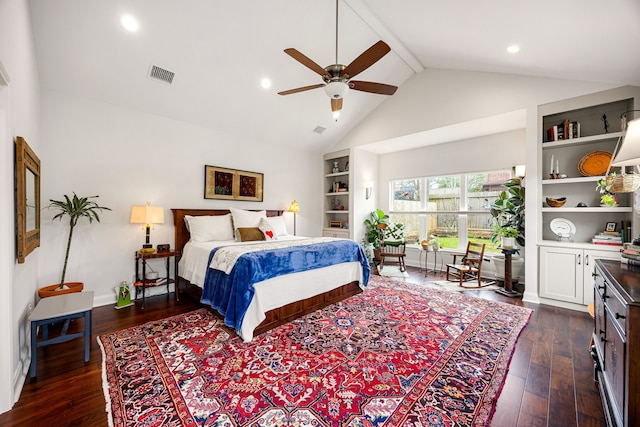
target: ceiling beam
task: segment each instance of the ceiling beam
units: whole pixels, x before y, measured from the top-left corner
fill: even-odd
[[[425,68],[413,54],[371,11],[362,0],[345,0],[345,2],[362,20],[366,24],[383,40],[387,43],[396,54],[416,73],[422,72]]]

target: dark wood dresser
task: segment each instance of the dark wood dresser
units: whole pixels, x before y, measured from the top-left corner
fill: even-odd
[[[628,427],[640,424],[640,267],[630,266],[621,262],[597,259],[594,274],[594,305],[595,325],[593,339],[592,355],[595,361],[595,374],[598,381],[608,426]]]

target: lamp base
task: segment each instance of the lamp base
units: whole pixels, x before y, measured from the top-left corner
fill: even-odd
[[[140,253],[153,253],[157,251],[150,245],[147,248],[147,245],[144,245],[142,249],[139,250]]]

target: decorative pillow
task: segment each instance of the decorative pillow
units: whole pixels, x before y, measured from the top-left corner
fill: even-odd
[[[264,218],[261,218],[259,225],[259,229],[264,235],[265,240],[269,241],[271,240],[275,240],[277,239],[277,235],[268,220]]]
[[[260,220],[262,218],[266,218],[266,211],[251,211],[233,208],[230,208],[231,213],[233,221],[233,226],[236,231],[235,234],[235,240],[240,242],[240,236],[238,232],[237,233],[238,228],[257,227],[259,226]]]
[[[384,231],[383,239],[385,243],[389,243],[391,244],[396,243],[400,243],[404,242],[405,238],[405,227],[404,223],[390,223]]]
[[[213,216],[191,216],[185,219],[187,222],[191,241],[195,242],[216,241],[225,241],[234,240],[230,213],[225,215]]]
[[[241,227],[237,229],[240,236],[240,241],[244,242],[249,241],[265,241],[265,236],[261,230],[257,227]]]
[[[269,223],[273,229],[277,237],[278,236],[284,236],[288,235],[285,222],[283,216],[276,216],[274,217],[268,217],[266,218]]]

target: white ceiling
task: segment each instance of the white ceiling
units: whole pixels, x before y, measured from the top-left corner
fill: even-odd
[[[331,0],[178,0],[30,0],[41,86],[268,142],[317,150],[334,144],[387,97],[350,90],[346,97],[339,122],[332,120],[329,99],[321,88],[282,97],[276,92],[322,82],[319,76],[285,54],[282,49],[294,47],[323,67],[335,63],[335,2]],[[340,0],[339,50],[338,61],[346,65],[380,38],[386,41],[393,50],[356,79],[399,85],[426,67],[484,71],[625,84],[640,85],[640,0],[535,0],[449,0]],[[146,78],[152,63],[177,73],[171,85]],[[137,33],[126,32],[119,24],[121,14],[133,14],[141,24]],[[516,42],[522,49],[517,55],[506,54],[506,47]],[[261,88],[260,80],[268,76],[274,83],[268,91]],[[317,125],[328,128],[322,135],[312,132]]]

